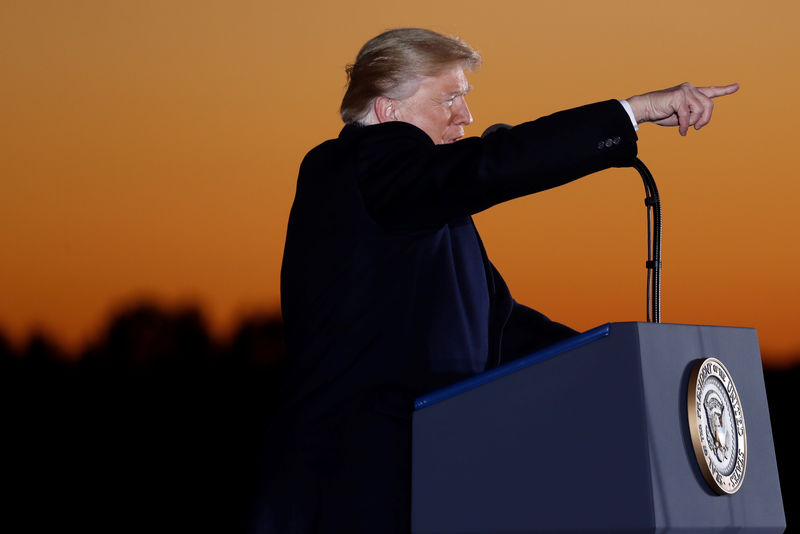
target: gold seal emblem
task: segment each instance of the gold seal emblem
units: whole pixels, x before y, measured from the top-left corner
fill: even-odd
[[[688,419],[693,446],[700,469],[705,479],[714,491],[721,495],[735,493],[740,489],[745,473],[747,458],[747,446],[745,422],[739,396],[730,374],[723,364],[715,358],[707,358],[697,362],[690,373],[687,399]]]

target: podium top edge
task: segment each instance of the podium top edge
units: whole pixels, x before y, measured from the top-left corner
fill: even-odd
[[[415,410],[425,408],[442,401],[527,367],[554,357],[607,336],[610,332],[610,323],[592,329],[580,334],[503,365],[417,398],[414,403]]]

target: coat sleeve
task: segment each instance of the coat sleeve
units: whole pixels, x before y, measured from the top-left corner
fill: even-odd
[[[611,167],[629,165],[636,155],[636,135],[628,116],[618,101],[611,100],[556,113],[503,131],[499,130],[483,138],[472,137],[449,145],[435,145],[421,129],[407,123],[393,122],[367,127],[355,155],[358,184],[367,210],[374,219],[386,227],[396,229],[414,229],[439,226],[456,218],[474,214],[501,202],[561,185],[588,174]]]

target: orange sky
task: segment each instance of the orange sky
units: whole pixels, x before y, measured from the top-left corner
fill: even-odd
[[[657,179],[664,208],[663,320],[669,322],[757,327],[763,351],[777,364],[800,351],[800,330],[795,325],[800,253],[796,241],[800,187],[793,168],[800,112],[796,103],[800,42],[796,28],[800,7],[791,0],[757,2],[511,1],[445,3],[413,0],[391,5],[366,2],[130,2],[91,0],[76,3],[0,1],[0,326],[17,341],[38,326],[73,348],[95,335],[110,309],[144,295],[170,303],[189,301],[201,303],[220,332],[250,310],[276,308],[282,245],[299,162],[306,151],[341,129],[337,111],[345,80],[343,69],[366,39],[390,27],[417,25],[460,36],[482,52],[485,67],[471,77],[470,105],[476,122],[467,133],[477,135],[494,122],[518,123],[563,108],[608,98],[621,98],[688,80],[698,84],[742,83],[740,93],[718,101],[713,122],[683,139],[673,130],[645,124],[640,131],[640,155]],[[499,206],[475,217],[487,248],[517,299],[581,330],[609,321],[644,320],[645,248],[643,189],[635,170],[608,170],[562,188]]]

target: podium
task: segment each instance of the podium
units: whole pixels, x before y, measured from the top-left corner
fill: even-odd
[[[757,337],[754,329],[653,323],[611,323],[417,399],[413,419],[412,468],[412,530],[413,534],[587,532],[784,532],[785,521]],[[693,444],[687,410],[690,376],[697,361],[711,357],[721,361],[735,384],[746,427],[746,469],[738,491],[720,496],[704,478]]]

